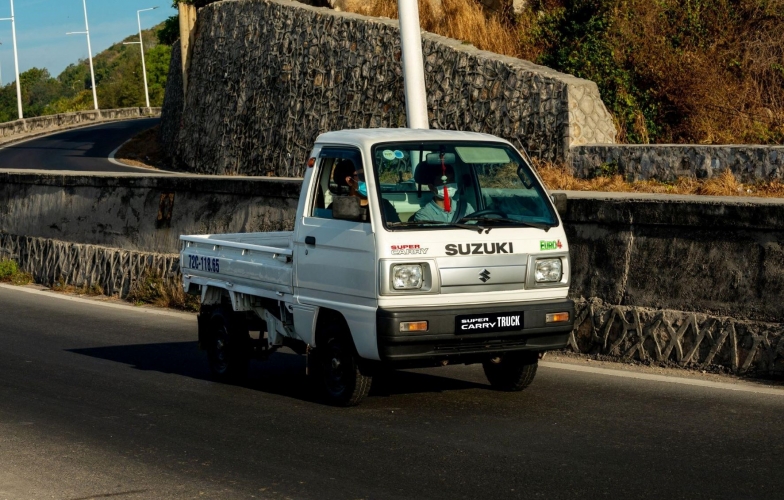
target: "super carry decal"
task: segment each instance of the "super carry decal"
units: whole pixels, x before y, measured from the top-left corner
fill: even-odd
[[[514,313],[486,314],[480,315],[465,315],[457,316],[455,326],[458,333],[479,333],[523,330],[523,312],[516,312]]]
[[[514,253],[512,242],[496,243],[478,243],[456,244],[447,244],[445,247],[445,252],[447,256],[462,255],[481,255],[504,254],[510,254]]]
[[[411,245],[391,245],[391,255],[424,255],[428,253],[429,248],[423,248],[417,244]]]
[[[550,241],[540,240],[540,251],[555,250],[559,250],[564,246],[560,240],[554,241]]]

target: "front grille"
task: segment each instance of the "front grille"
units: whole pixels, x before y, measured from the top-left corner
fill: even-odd
[[[468,352],[475,352],[487,350],[489,351],[512,350],[527,346],[527,339],[505,339],[503,340],[495,340],[483,341],[479,340],[469,341],[461,341],[458,343],[438,344],[434,346],[434,352],[446,354],[456,354]]]

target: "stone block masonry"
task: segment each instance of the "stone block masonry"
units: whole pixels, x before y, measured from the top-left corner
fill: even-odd
[[[570,156],[571,166],[575,175],[581,179],[604,173],[619,173],[631,181],[654,179],[662,181],[671,181],[680,177],[708,179],[729,169],[740,182],[752,183],[760,181],[784,180],[784,146],[748,145],[728,145],[722,146],[700,145],[610,145],[596,144],[571,147]]]
[[[178,101],[166,102],[164,107],[175,106],[173,113],[164,113],[163,142],[182,168],[198,173],[299,176],[317,134],[338,129],[373,127],[400,127],[406,124],[397,21],[367,17],[280,0],[232,0],[214,3],[199,10],[187,95],[177,124]],[[433,128],[485,132],[500,136],[544,159],[566,159],[570,145],[614,141],[615,128],[594,83],[524,61],[479,50],[455,40],[424,33],[423,46],[430,123]]]

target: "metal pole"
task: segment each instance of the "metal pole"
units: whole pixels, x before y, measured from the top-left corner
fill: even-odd
[[[149,93],[147,79],[145,60],[142,33],[141,25],[140,20],[140,11],[137,11],[137,19],[139,31],[139,35],[141,54],[144,84],[146,104],[146,108],[150,108]]]
[[[12,35],[14,50],[15,73],[16,79],[18,114],[19,119],[23,119],[22,99],[20,78],[19,73],[19,69],[17,45],[15,25],[15,17],[13,0],[10,0],[11,10]]]
[[[139,31],[139,41],[141,52],[142,63],[144,83],[145,94],[146,102],[146,107],[150,108],[149,92],[148,87],[146,68],[145,61],[144,49],[142,35],[142,30],[140,20],[140,12],[154,10],[158,8],[157,6],[152,8],[137,10],[137,19]]]
[[[399,19],[406,108],[408,127],[414,129],[429,129],[429,124],[423,62],[421,32],[417,0],[398,0]]]
[[[88,50],[89,61],[91,76],[92,90],[94,101],[94,109],[97,110],[99,109],[98,103],[97,94],[93,64],[91,48],[91,44],[89,30],[88,18],[86,4],[86,0],[83,0],[84,11],[85,17],[86,34],[87,38]]]

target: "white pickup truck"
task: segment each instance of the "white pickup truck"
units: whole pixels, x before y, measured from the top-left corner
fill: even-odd
[[[331,132],[319,135],[308,163],[293,232],[279,232],[182,236],[181,262],[185,291],[201,294],[198,339],[216,376],[230,380],[243,376],[251,359],[264,359],[283,345],[308,356],[308,372],[329,404],[355,405],[368,393],[373,375],[381,368],[424,367],[460,363],[482,363],[491,386],[503,390],[523,390],[533,379],[541,352],[565,347],[573,326],[574,304],[567,297],[570,280],[568,244],[558,213],[530,162],[507,141],[485,134],[419,129],[371,129]]]

